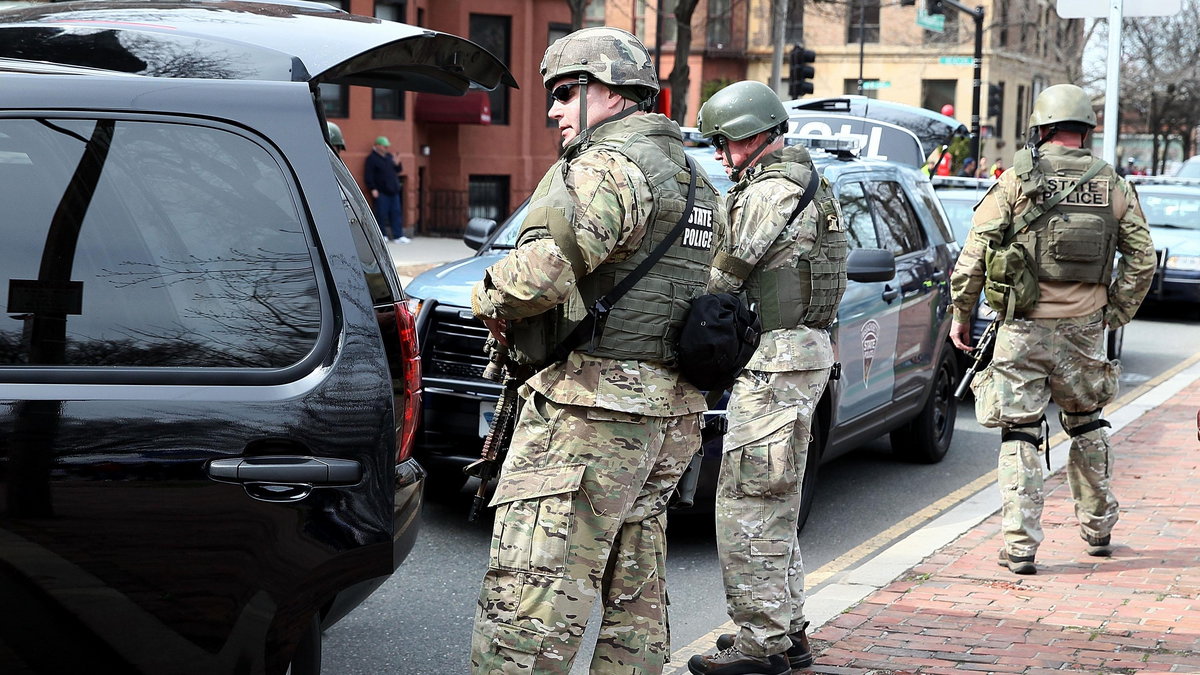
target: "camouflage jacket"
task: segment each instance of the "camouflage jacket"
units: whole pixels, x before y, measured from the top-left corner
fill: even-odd
[[[796,267],[796,261],[810,254],[816,244],[817,224],[820,212],[815,202],[809,204],[789,226],[787,221],[797,206],[802,193],[802,188],[784,178],[767,176],[757,181],[752,170],[742,178],[743,188],[728,202],[728,231],[716,236],[716,249],[755,266],[774,267]],[[746,368],[752,370],[775,372],[821,369],[831,367],[835,359],[828,330],[800,326],[768,331],[763,335],[759,347]],[[708,287],[709,292],[734,292],[740,290],[745,280],[713,267]],[[807,152],[802,149],[785,148],[762,156],[756,166],[766,166],[780,162],[797,161],[797,150],[804,152],[803,160],[808,161]]]
[[[564,183],[575,205],[573,226],[583,262],[589,272],[608,260],[621,260],[637,251],[652,215],[653,199],[642,171],[622,154],[600,147],[586,149],[570,162]],[[557,403],[600,408],[651,416],[673,416],[704,411],[707,407],[701,393],[674,369],[660,363],[599,358],[574,350],[565,361],[547,366],[527,381],[529,386]],[[571,262],[551,237],[524,241],[515,251],[486,271],[485,276],[472,290],[472,310],[477,317],[516,320],[539,315],[563,303],[580,304]],[[613,123],[637,128],[644,125],[676,125],[662,114],[633,115]],[[550,171],[561,170],[557,164]]]
[[[1119,222],[1117,250],[1121,254],[1112,283],[1106,289],[1095,284],[1045,281],[1039,283],[1041,298],[1028,318],[1073,316],[1085,314],[1106,305],[1105,321],[1112,328],[1129,323],[1149,288],[1156,264],[1155,251],[1149,229],[1133,188],[1123,179],[1117,178],[1112,188],[1110,203]],[[1020,180],[1013,169],[1007,169],[975,208],[971,230],[951,276],[952,305],[955,321],[969,322],[985,280],[984,256],[990,244],[1000,244],[1014,217],[1031,208],[1031,202],[1023,193]],[[1059,298],[1064,306],[1072,306],[1066,301],[1089,294],[1097,294],[1097,308],[1078,302],[1070,303],[1080,308],[1076,311],[1056,311],[1043,307],[1048,302]],[[1088,151],[1049,143],[1042,146],[1042,154],[1064,153],[1076,156],[1087,155]]]

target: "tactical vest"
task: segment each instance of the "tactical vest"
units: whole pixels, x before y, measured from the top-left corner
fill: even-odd
[[[633,117],[596,128],[590,146],[567,154],[547,173],[533,195],[530,213],[523,224],[517,247],[532,239],[552,236],[574,266],[584,307],[590,307],[627,276],[676,226],[686,205],[689,177],[678,134],[659,114]],[[677,336],[692,299],[705,291],[712,257],[713,218],[719,206],[719,197],[704,175],[697,176],[693,209],[686,230],[648,272],[614,306],[590,343],[576,347],[596,357],[674,363]],[[647,230],[637,251],[621,262],[606,262],[580,278],[581,258],[573,236],[574,206],[564,183],[569,162],[581,153],[601,148],[620,153],[641,169],[653,199]],[[511,335],[516,356],[520,362],[544,365],[548,353],[570,333],[581,317],[570,318],[571,309],[567,303],[536,317],[514,323]]]
[[[1097,175],[1077,187],[1054,206],[1014,234],[1011,241],[1021,243],[1031,254],[1038,280],[1110,284],[1120,221],[1113,212],[1112,197],[1117,185],[1117,174],[1106,164]],[[1043,154],[1036,167],[1028,148],[1015,153],[1013,170],[1021,180],[1023,193],[1039,204],[1076,184],[1097,159],[1087,154],[1068,155],[1055,152]]]
[[[812,200],[819,211],[814,249],[809,255],[798,259],[796,266],[767,269],[757,265],[747,278],[745,288],[747,298],[754,304],[762,322],[764,331],[802,326],[825,328],[832,324],[846,287],[848,244],[844,229],[841,225],[837,202],[827,181],[820,176],[820,183]],[[747,186],[755,182],[771,178],[783,178],[795,184],[798,194],[803,194],[813,170],[811,163],[793,161],[794,153],[785,148],[783,161],[766,166],[751,179],[738,184],[729,193],[730,202],[735,204]],[[793,213],[793,219],[801,217],[799,213]]]

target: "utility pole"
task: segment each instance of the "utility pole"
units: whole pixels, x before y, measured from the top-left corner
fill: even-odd
[[[789,7],[789,0],[774,0],[773,10],[774,18],[772,68],[771,75],[771,88],[778,93],[781,91],[781,77],[786,23]]]
[[[973,17],[975,24],[973,93],[972,100],[972,111],[970,131],[971,139],[971,156],[979,159],[980,137],[980,100],[982,92],[982,51],[984,8],[980,5],[973,10],[957,0],[929,0],[929,4],[933,6],[937,13],[945,14],[942,6],[948,6]]]

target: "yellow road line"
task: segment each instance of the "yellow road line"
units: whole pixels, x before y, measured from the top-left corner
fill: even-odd
[[[992,470],[901,521],[805,576],[805,590],[811,590],[881,550],[914,528],[933,519],[962,501],[997,482],[996,470]],[[1200,353],[1196,353],[1182,362],[1117,398],[1107,409],[1110,414],[1122,408],[1180,372],[1200,361]],[[685,663],[688,656],[710,650],[719,634],[734,632],[736,627],[731,622],[726,621],[688,645],[674,652],[672,656],[672,669],[676,664]],[[1050,447],[1054,447],[1068,439],[1067,433],[1061,431],[1050,439]],[[669,670],[664,673],[687,673],[684,665],[682,670]]]

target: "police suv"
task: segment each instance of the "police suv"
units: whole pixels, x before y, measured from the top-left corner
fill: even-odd
[[[788,142],[808,145],[818,169],[832,185],[842,207],[850,245],[849,282],[832,334],[840,365],[816,411],[810,453],[821,460],[807,462],[800,524],[804,523],[815,495],[820,464],[887,433],[897,455],[906,460],[930,463],[941,461],[950,447],[957,410],[953,396],[959,369],[948,335],[950,324],[948,278],[959,249],[929,180],[914,166],[859,157],[854,149],[862,143],[831,136],[789,136]],[[463,238],[478,254],[433,269],[415,278],[406,290],[423,301],[418,318],[424,377],[424,417],[415,452],[429,473],[430,494],[457,493],[467,480],[461,469],[477,457],[482,437],[486,434],[499,388],[480,377],[487,361],[483,346],[488,331],[470,312],[470,286],[513,247],[528,207],[528,201],[498,227],[493,220],[472,219]],[[711,508],[721,449],[720,435],[706,437],[705,454],[695,508]],[[688,149],[722,193],[733,185],[707,146]]]

